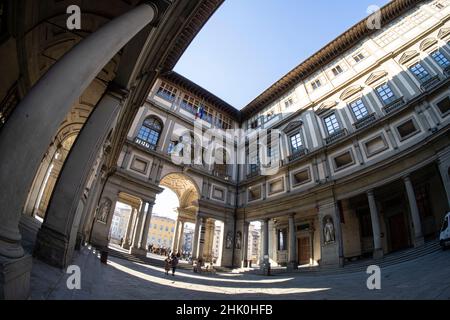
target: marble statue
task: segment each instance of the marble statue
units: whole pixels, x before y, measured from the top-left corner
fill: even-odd
[[[97,220],[102,223],[107,223],[107,221],[111,205],[110,201],[109,200],[105,200],[100,207],[99,211],[98,218]]]
[[[241,241],[242,235],[241,231],[238,231],[236,235],[236,247],[234,248],[238,249],[241,249]]]
[[[231,249],[232,247],[233,240],[232,237],[232,233],[230,230],[227,234],[226,241],[226,249]]]
[[[324,228],[324,233],[325,243],[335,242],[335,231],[332,219],[330,218],[332,217],[327,217],[325,218],[326,222]]]

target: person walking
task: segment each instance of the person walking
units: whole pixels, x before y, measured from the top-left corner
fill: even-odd
[[[175,274],[176,268],[178,264],[178,260],[177,256],[173,253],[172,254],[171,259],[172,275],[175,276]]]
[[[172,265],[172,262],[169,256],[168,255],[164,261],[165,263],[165,274],[168,275]]]

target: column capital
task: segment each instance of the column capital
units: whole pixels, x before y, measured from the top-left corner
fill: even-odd
[[[407,175],[402,176],[402,179],[406,182],[410,182],[411,180],[410,174],[405,174]]]
[[[374,189],[370,189],[366,191],[367,195],[370,196],[374,196]]]
[[[288,216],[291,220],[291,218],[294,219],[295,217],[296,213],[289,213]]]

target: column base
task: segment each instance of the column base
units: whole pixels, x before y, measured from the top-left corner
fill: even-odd
[[[287,270],[297,270],[298,268],[298,263],[296,262],[289,262],[287,265]]]
[[[72,258],[75,247],[75,242],[71,246],[70,244],[64,235],[61,234],[43,226],[39,231],[37,237],[35,246],[33,256],[52,266],[63,269],[68,265]]]
[[[267,260],[266,260],[261,263],[260,271],[261,270],[263,275],[268,276],[270,275],[270,262]]]
[[[420,237],[416,237],[413,242],[415,248],[423,246],[425,244],[424,239],[424,237],[422,236]]]
[[[383,249],[379,248],[381,249],[375,249],[373,252],[373,259],[379,259],[383,258],[384,254]]]
[[[129,253],[132,255],[140,256],[145,257],[147,256],[147,251],[143,249],[139,248],[135,248],[133,247],[131,248]]]
[[[124,243],[122,246],[123,249],[128,250],[132,247],[131,246],[129,243]]]
[[[32,259],[31,255],[24,255],[26,256],[16,259],[11,259],[4,257],[0,257],[0,300],[25,300],[29,298],[30,294],[30,281],[32,265]]]

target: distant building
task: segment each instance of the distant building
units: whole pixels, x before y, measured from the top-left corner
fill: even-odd
[[[175,230],[175,226],[176,220],[169,218],[156,215],[158,214],[153,214],[151,219],[148,238],[147,243],[157,247],[171,248]]]
[[[114,214],[112,221],[110,232],[110,241],[114,243],[120,243],[121,238],[125,238],[125,236],[127,229],[128,221],[131,213],[131,209],[127,208],[116,208]]]
[[[250,224],[249,229],[248,250],[248,257],[250,261],[251,259],[253,263],[257,263],[259,260],[260,241],[261,235],[261,229],[257,228],[252,224]]]
[[[184,239],[183,244],[182,251],[187,252],[191,252],[192,254],[192,247],[194,235],[194,229],[187,225],[186,224],[184,231]]]

